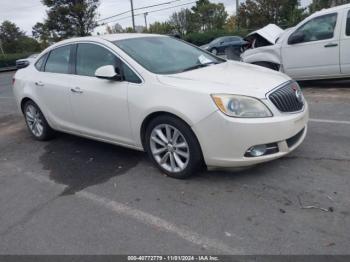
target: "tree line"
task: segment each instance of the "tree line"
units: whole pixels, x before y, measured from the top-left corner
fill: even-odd
[[[270,23],[276,24],[283,28],[290,27],[295,25],[307,16],[316,11],[333,6],[350,3],[350,0],[313,0],[311,4],[307,7],[302,7],[299,0],[248,0],[240,4],[237,14],[229,16],[223,3],[213,3],[208,0],[197,0],[195,5],[191,8],[186,8],[172,14],[166,22],[153,22],[144,32],[164,34],[177,34],[185,39],[197,44],[207,41],[220,35],[236,33],[243,34],[255,29],[260,28]],[[13,23],[9,21],[4,21],[0,26],[0,37],[2,50],[6,53],[36,52],[55,42],[65,39],[78,36],[87,36],[91,34],[96,26],[98,26],[97,20],[98,16],[97,10],[99,5],[99,0],[42,0],[42,2],[47,8],[47,15],[44,21],[38,23],[33,27],[32,32],[33,37],[26,36],[24,32]],[[123,29],[119,24],[112,26],[107,26],[106,30],[108,33],[119,32],[133,32],[132,28]]]

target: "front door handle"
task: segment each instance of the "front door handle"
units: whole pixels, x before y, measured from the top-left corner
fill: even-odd
[[[40,81],[34,83],[36,84],[34,85],[39,86],[44,86],[44,83]]]
[[[336,47],[339,45],[336,43],[331,43],[327,44],[323,47],[328,48],[332,47]]]
[[[71,92],[78,94],[82,94],[84,92],[78,87],[74,87],[76,88],[71,88]]]

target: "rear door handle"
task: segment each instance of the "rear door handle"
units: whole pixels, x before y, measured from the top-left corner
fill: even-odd
[[[74,87],[76,88],[71,88],[71,92],[78,94],[82,94],[84,92],[78,87]]]
[[[44,83],[40,81],[34,83],[36,84],[34,85],[39,86],[44,86]]]
[[[328,48],[332,47],[336,47],[339,45],[336,43],[331,43],[327,44],[323,47]]]

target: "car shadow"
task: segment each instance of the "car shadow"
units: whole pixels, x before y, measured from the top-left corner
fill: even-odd
[[[322,80],[304,81],[298,81],[299,85],[303,88],[350,88],[350,79],[344,79],[340,80]]]
[[[135,166],[147,156],[144,153],[129,149],[105,143],[82,138],[62,133],[58,133],[56,138],[46,145],[44,154],[41,155],[40,160],[44,169],[49,171],[51,179],[60,184],[67,185],[61,195],[70,195],[91,186],[103,183],[116,176],[122,175]]]

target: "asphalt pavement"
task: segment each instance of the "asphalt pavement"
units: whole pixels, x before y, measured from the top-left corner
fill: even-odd
[[[12,72],[0,73],[0,254],[266,254],[349,254],[350,238],[350,81],[301,83],[310,106],[311,117],[307,139],[296,151],[284,158],[243,170],[204,171],[188,180],[176,180],[164,176],[153,166],[144,153],[64,134],[58,134],[54,140],[47,142],[35,142],[27,131],[22,117],[17,110],[11,88]]]

